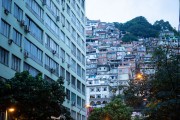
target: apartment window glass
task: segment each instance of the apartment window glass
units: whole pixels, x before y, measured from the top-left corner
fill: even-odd
[[[76,106],[76,94],[72,92],[71,93],[71,97],[72,105],[75,106]]]
[[[61,77],[65,78],[65,70],[61,65],[60,69],[60,73]]]
[[[52,53],[58,56],[59,56],[59,46],[50,36],[46,34],[45,39],[45,44],[46,48],[50,50],[52,52],[54,52]]]
[[[59,76],[59,64],[56,62],[51,58],[47,55],[45,53],[45,69],[46,69],[52,73],[53,73],[58,76]]]
[[[28,57],[29,57],[36,62],[41,65],[42,65],[42,56],[43,54],[42,50],[39,49],[39,48],[29,41],[30,40],[25,39],[24,44],[24,49],[26,50],[24,51],[28,53]]]
[[[82,84],[82,94],[85,95],[85,86],[86,85]]]
[[[71,61],[70,55],[66,54],[66,61],[69,65],[70,63],[70,59]]]
[[[7,11],[11,12],[11,8],[12,0],[2,0],[2,7],[4,7],[4,9],[9,10]]]
[[[68,15],[70,16],[71,10],[70,12],[70,8],[68,4],[66,4],[67,10]]]
[[[42,43],[43,41],[43,30],[33,21],[27,16],[25,18],[26,24],[29,28],[31,35],[35,37],[38,41]]]
[[[66,73],[66,81],[70,82],[70,74],[67,70]]]
[[[59,28],[51,18],[46,14],[45,21],[46,26],[52,31],[57,35],[55,36],[58,36],[59,30]]]
[[[85,80],[85,71],[86,70],[82,69],[82,79]]]
[[[75,60],[71,59],[71,70],[75,72],[76,72],[76,64]]]
[[[36,69],[30,65],[26,63],[24,63],[24,71],[28,71],[33,77],[37,76],[40,72]]]
[[[70,40],[67,36],[65,42],[68,47],[70,47],[70,46],[71,41]]]
[[[66,89],[66,99],[69,100],[70,100],[70,90]]]
[[[80,78],[81,76],[81,68],[79,64],[77,64],[77,74]]]
[[[20,66],[21,60],[19,58],[14,55],[12,55],[12,63],[11,68],[16,71],[19,72],[20,72]]]
[[[81,83],[78,79],[77,81],[77,89],[80,93],[81,91]]]
[[[76,17],[74,13],[72,11],[71,20],[74,25],[76,25]]]
[[[30,10],[30,12],[31,10],[34,15],[35,13],[35,16],[41,19],[43,18],[43,10],[38,3],[34,0],[26,0],[26,4],[29,6],[27,6]]]
[[[76,57],[76,48],[75,44],[71,43],[71,50],[72,54]]]
[[[19,21],[21,21],[23,17],[23,11],[15,2],[14,5],[14,17]]]
[[[22,36],[21,32],[20,34],[16,29],[13,29],[13,39],[14,43],[18,45],[19,46],[21,46]]]
[[[71,35],[74,41],[76,41],[76,34],[77,34],[74,28],[72,26],[72,31]]]
[[[64,61],[65,59],[65,52],[61,47],[61,57]]]
[[[59,16],[59,10],[56,6],[54,2],[51,0],[46,0],[47,7],[52,14],[52,15],[57,16]]]
[[[70,24],[68,20],[66,20],[66,27],[69,32],[70,32],[71,25]]]
[[[60,33],[60,37],[63,42],[65,41],[65,34],[61,29]]]
[[[61,15],[61,21],[62,25],[65,25],[65,17],[62,13]]]
[[[10,32],[10,25],[6,22],[3,20],[1,20],[1,29],[0,30],[1,34],[8,38],[9,38]]]
[[[79,49],[77,49],[77,58],[80,62],[81,60],[81,53]]]
[[[76,90],[76,79],[72,74],[71,78],[71,82],[72,88],[73,86]]]
[[[85,106],[85,101],[86,100],[82,99],[82,106]]]
[[[73,110],[71,110],[71,117],[75,120],[76,120],[76,112]]]
[[[85,65],[85,57],[82,53],[82,64]]]
[[[80,107],[81,107],[81,97],[77,96],[77,106]]]
[[[6,50],[0,47],[0,63],[4,64],[4,65],[8,66],[9,54],[10,53]]]

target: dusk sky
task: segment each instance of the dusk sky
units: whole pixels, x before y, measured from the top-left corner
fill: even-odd
[[[172,26],[172,27],[176,27],[176,29],[178,28],[179,8],[179,0],[86,0],[86,15],[89,19],[93,20],[97,20],[99,19],[104,22],[119,22],[124,23],[138,16],[144,16],[152,25],[156,20],[160,20],[162,19],[165,21],[169,21]]]

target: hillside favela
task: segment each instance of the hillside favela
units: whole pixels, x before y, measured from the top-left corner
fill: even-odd
[[[89,4],[84,0],[0,0],[0,120],[178,120],[180,117],[180,39],[180,24],[178,28],[173,28],[169,21],[161,19],[151,23],[143,16],[138,16],[124,22],[107,22],[101,21],[101,18],[95,19],[88,18],[86,15],[86,7]]]

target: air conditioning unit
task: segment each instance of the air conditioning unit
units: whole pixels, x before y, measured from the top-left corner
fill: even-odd
[[[77,105],[76,104],[75,101],[72,101],[71,104],[73,106]]]
[[[56,21],[60,21],[60,16],[57,16],[56,19]]]
[[[63,12],[65,9],[64,5],[62,8]]]
[[[65,61],[64,57],[63,59],[62,57],[62,63],[66,62]]]
[[[30,32],[29,26],[27,25],[26,24],[24,29],[26,33]]]
[[[7,15],[10,13],[8,9],[4,9],[4,13]]]
[[[52,73],[56,72],[55,71],[55,69],[51,68],[50,71]]]
[[[65,24],[63,22],[62,27],[65,27]]]
[[[55,54],[56,54],[56,50],[52,50],[52,53]]]
[[[10,40],[9,38],[8,43],[10,46],[13,42],[13,40],[11,39]]]
[[[24,52],[24,57],[25,59],[29,57],[29,53],[27,52],[28,51]]]
[[[20,21],[20,26],[25,26],[25,21],[23,20]]]
[[[46,5],[46,0],[43,0],[42,2],[43,6]]]
[[[70,68],[70,64],[67,64],[67,67]]]

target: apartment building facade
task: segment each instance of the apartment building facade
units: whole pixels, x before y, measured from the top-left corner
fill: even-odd
[[[67,95],[66,100],[64,104],[70,111],[73,118],[77,120],[86,120],[85,99],[85,91],[86,87],[85,83],[85,75],[86,71],[85,64],[85,55],[86,57],[85,46],[85,0],[1,0],[0,3],[0,72],[0,77],[5,79],[9,79],[13,77],[16,72],[20,72],[28,70],[31,75],[36,76],[40,71],[45,79],[53,80],[57,80],[61,75],[64,79],[65,91]]]

